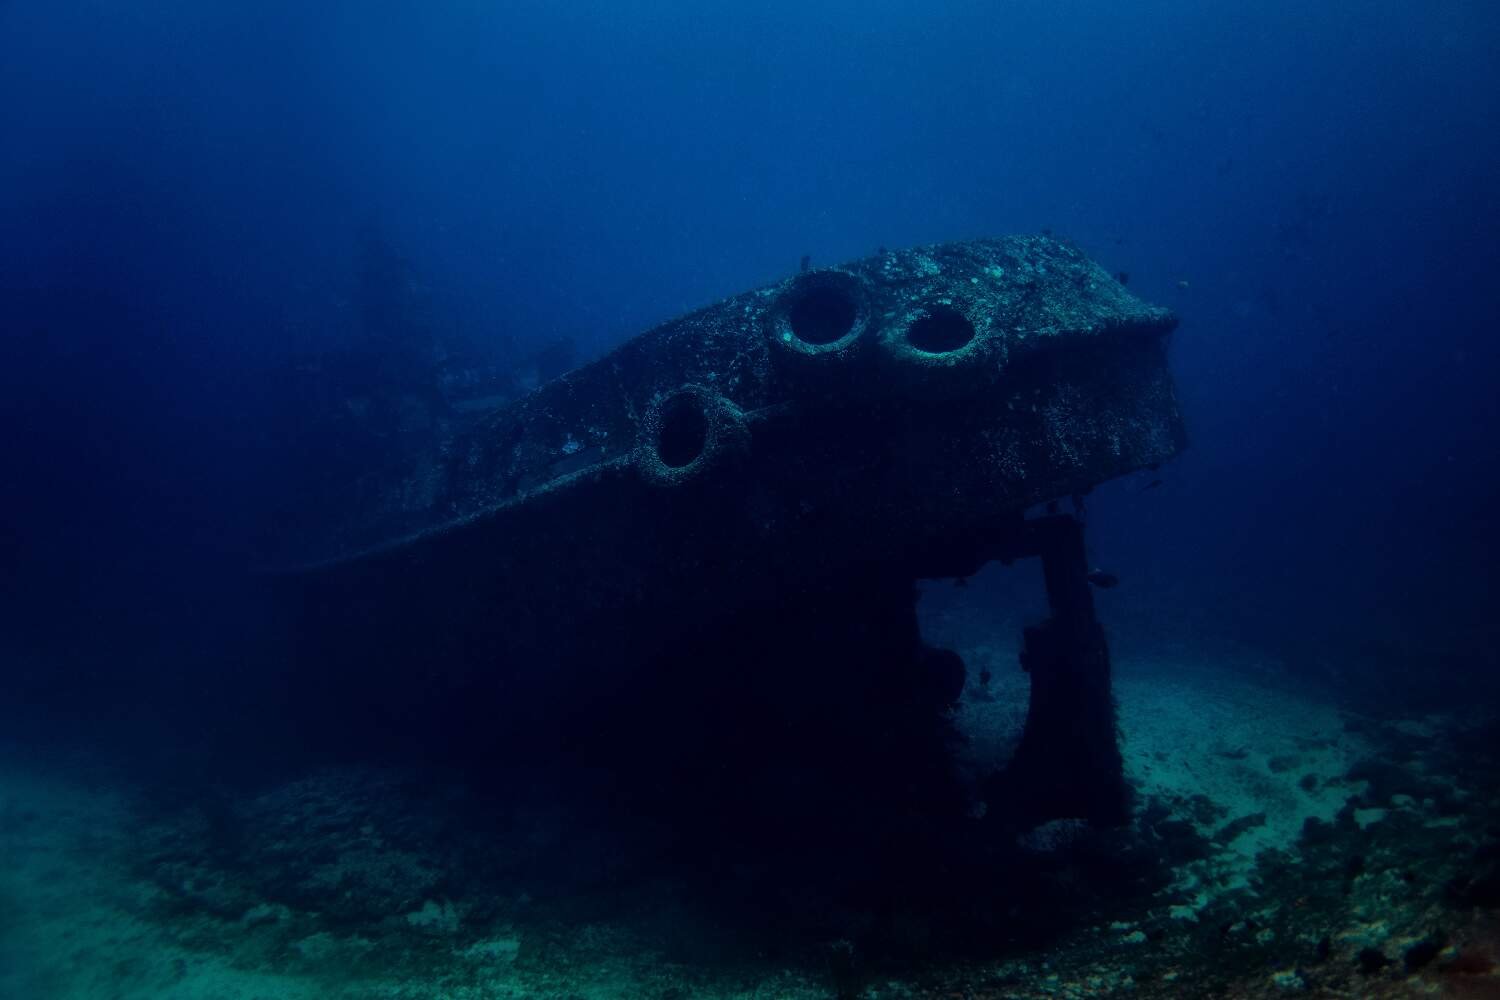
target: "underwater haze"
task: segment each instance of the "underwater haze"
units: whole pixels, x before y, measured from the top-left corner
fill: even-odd
[[[1468,0],[1115,0],[472,2],[0,0],[0,923],[0,997],[900,997],[1500,995],[1500,586],[1500,354],[1494,297],[1500,260],[1500,6]],[[1189,445],[1177,459],[1100,484],[1083,503],[1098,617],[1109,637],[1130,818],[1103,831],[1066,815],[1032,827],[967,817],[931,834],[930,852],[881,867],[755,840],[711,850],[681,843],[695,791],[660,781],[474,758],[471,740],[427,719],[406,754],[344,727],[335,698],[288,710],[291,629],[271,572],[308,560],[382,489],[500,411],[662,322],[744,292],[889,251],[1013,234],[1049,235],[1179,321],[1166,352]],[[960,760],[1013,752],[1029,697],[1021,637],[1049,608],[1036,567],[995,565],[959,582],[925,579],[918,611],[924,640],[954,650],[968,669],[942,723]],[[639,698],[655,733],[715,730]],[[413,691],[441,687],[442,664],[412,663]],[[814,698],[796,685],[757,698]]]

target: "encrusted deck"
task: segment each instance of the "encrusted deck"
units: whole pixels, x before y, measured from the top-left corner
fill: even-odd
[[[1006,536],[1024,508],[1172,458],[1185,440],[1164,353],[1172,314],[1145,304],[1073,246],[1046,237],[1014,237],[889,252],[832,269],[813,270],[665,323],[490,416],[402,488],[299,576],[321,630],[343,636],[397,631],[431,653],[459,633],[465,654],[550,663],[607,650],[616,660],[652,654],[685,633],[797,587],[825,584],[872,566],[899,567],[913,575],[943,575],[952,564],[982,560],[986,545]]]

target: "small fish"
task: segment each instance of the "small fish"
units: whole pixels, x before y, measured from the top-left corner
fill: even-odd
[[[1122,285],[1129,285],[1130,273],[1124,270],[1117,272],[1116,277],[1117,281]]]
[[[1090,583],[1102,589],[1110,589],[1118,585],[1120,579],[1115,575],[1099,569],[1094,569],[1087,574],[1087,578]]]
[[[805,254],[800,258],[799,267],[799,273],[805,273],[809,271],[811,267],[811,254]]]
[[[1154,479],[1134,492],[1139,493],[1143,493],[1151,490],[1163,485],[1163,480],[1159,479]]]
[[[1190,282],[1186,279],[1179,279],[1177,282],[1177,289],[1185,291],[1191,288]]]

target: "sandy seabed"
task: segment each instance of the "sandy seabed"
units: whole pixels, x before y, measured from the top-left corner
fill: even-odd
[[[15,1000],[259,1000],[263,998],[598,998],[945,997],[1499,997],[1500,775],[1494,756],[1495,722],[1480,705],[1471,713],[1374,718],[1348,711],[1267,664],[1178,658],[1119,662],[1116,684],[1127,773],[1138,794],[1134,834],[1148,841],[1181,838],[1198,846],[1174,858],[1169,885],[1147,900],[1081,923],[1042,950],[999,949],[996,957],[868,968],[839,977],[821,961],[687,960],[653,948],[636,926],[650,893],[611,919],[574,925],[532,922],[527,897],[481,901],[455,887],[448,873],[460,848],[423,829],[442,799],[425,791],[409,827],[379,818],[413,794],[395,775],[352,771],[322,772],[223,806],[258,831],[249,846],[208,809],[161,809],[95,759],[60,760],[11,746],[0,757],[0,999]],[[989,665],[994,675],[982,696],[967,698],[957,717],[975,756],[1002,756],[1024,713],[1025,678],[1015,670],[1013,648],[965,649],[972,677]],[[230,875],[241,851],[251,852],[265,879]],[[505,836],[546,839],[548,821],[540,816]],[[1065,829],[1037,839],[1037,851],[1067,851]]]

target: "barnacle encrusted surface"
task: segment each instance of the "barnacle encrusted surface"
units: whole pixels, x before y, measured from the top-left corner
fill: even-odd
[[[412,481],[393,491],[329,552],[317,553],[309,576],[333,581],[319,614],[359,609],[361,629],[392,607],[419,631],[424,607],[438,629],[462,631],[471,650],[486,629],[497,648],[565,660],[580,642],[608,642],[611,656],[645,655],[676,633],[798,586],[827,584],[871,566],[912,576],[945,575],[953,562],[976,562],[1036,503],[1087,491],[1102,481],[1169,459],[1184,445],[1183,429],[1164,353],[1173,315],[1141,301],[1072,245],[1048,237],[1024,236],[890,251],[833,268],[812,270],[667,322],[485,418]]]

